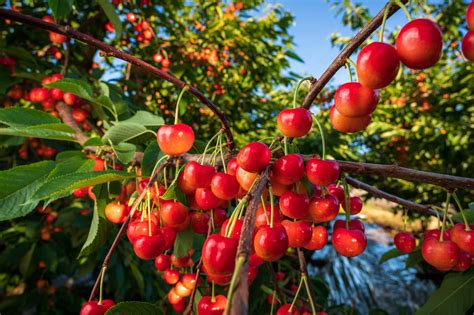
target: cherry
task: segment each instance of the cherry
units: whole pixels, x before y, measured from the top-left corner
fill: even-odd
[[[285,229],[287,234],[288,238],[289,247],[294,248],[299,248],[304,247],[311,241],[312,235],[312,228],[310,223],[306,221],[300,220],[302,221],[297,221],[283,220],[281,223]]]
[[[400,232],[395,235],[394,240],[395,247],[400,251],[404,253],[408,254],[414,251],[416,247],[416,238],[411,233],[407,232]]]
[[[468,7],[466,13],[466,20],[469,30],[474,31],[474,5],[471,1],[471,3]]]
[[[306,174],[309,180],[313,185],[326,186],[332,184],[339,178],[340,172],[339,165],[337,161],[323,160],[316,158],[314,158],[307,161],[306,170]]]
[[[344,189],[341,187],[334,184],[332,184],[328,186],[328,190],[329,194],[335,197],[336,197],[340,204],[345,201]]]
[[[49,92],[49,90],[45,88],[35,88],[30,91],[29,96],[30,100],[35,103],[41,103],[45,101],[50,97]]]
[[[65,36],[54,32],[50,32],[49,34],[49,38],[52,43],[57,45],[61,45],[62,44],[66,41],[67,37]]]
[[[212,191],[211,188],[198,188],[195,192],[195,199],[196,203],[200,209],[207,210],[211,210],[211,209],[219,207],[221,204],[222,200],[217,197]]]
[[[148,236],[149,234],[149,224],[148,220],[144,221],[138,221],[130,222],[127,228],[127,236],[130,242],[133,243],[140,237],[143,236]],[[155,235],[159,233],[159,228],[157,224],[155,222],[151,221],[151,235]]]
[[[300,315],[300,313],[297,308],[296,306],[289,304],[283,304],[277,311],[276,315]]]
[[[184,299],[184,297],[178,294],[176,291],[175,287],[173,287],[168,293],[168,300],[170,304],[174,305],[182,303],[182,302]]]
[[[275,181],[274,177],[272,176],[270,177],[271,181],[270,182],[272,187],[272,191],[273,195],[278,196],[280,196],[287,191],[291,190],[291,186],[287,185],[280,184],[279,182]]]
[[[134,23],[135,22],[137,18],[135,14],[131,12],[126,15],[126,20],[131,23]]]
[[[236,158],[232,158],[227,164],[227,174],[231,175],[236,176],[238,165],[237,160]]]
[[[175,228],[186,221],[189,217],[188,208],[184,205],[178,201],[167,201],[162,204],[160,211],[161,219],[163,224],[170,227]]]
[[[468,60],[472,62],[474,62],[474,30],[471,30],[464,35],[462,42],[462,50],[464,57]]]
[[[217,295],[213,298],[210,296],[204,296],[199,300],[197,308],[198,314],[199,315],[221,315],[224,313],[227,302],[227,298],[223,295]]]
[[[88,193],[88,187],[82,187],[84,188],[79,188],[73,191],[72,194],[74,197],[79,198],[84,198]]]
[[[175,267],[178,269],[183,268],[188,266],[190,261],[190,256],[188,255],[183,256],[178,258],[175,254],[172,254],[171,257],[171,261],[174,267]]]
[[[216,228],[220,228],[227,218],[227,213],[224,209],[220,208],[215,208],[217,209],[213,209],[214,217],[213,215],[214,223],[214,227]]]
[[[310,130],[312,126],[312,117],[310,111],[305,108],[294,108],[292,109],[285,109],[280,112],[277,119],[277,124],[280,131],[283,135],[289,138],[302,137],[306,135]]]
[[[250,173],[258,172],[270,164],[271,152],[267,145],[260,142],[253,142],[248,144],[243,148],[239,152],[236,157],[239,167]]]
[[[230,274],[234,271],[235,261],[237,251],[238,239],[225,237],[219,234],[211,234],[206,240],[202,249],[202,260],[203,264],[210,273],[219,275]]]
[[[169,250],[174,244],[176,238],[177,232],[176,230],[170,227],[166,226],[165,226],[158,229],[158,232],[162,234],[164,238],[165,242],[165,250]]]
[[[78,101],[78,100],[77,96],[72,93],[68,92],[63,94],[63,99],[64,103],[70,106],[71,106],[75,105]]]
[[[353,215],[357,214],[361,212],[363,206],[363,202],[361,198],[356,196],[352,197],[350,197],[349,202],[349,210],[351,215]],[[341,203],[342,207],[346,212],[346,205],[344,201],[342,202]]]
[[[333,230],[332,239],[332,243],[335,249],[340,255],[348,257],[354,257],[360,255],[365,249],[367,245],[367,239],[364,233],[357,229],[346,229],[345,226],[337,229]]]
[[[253,173],[245,171],[242,167],[238,167],[236,175],[236,178],[242,188],[246,191],[248,191],[251,187],[258,175],[258,173]]]
[[[370,124],[371,120],[371,115],[362,116],[356,117],[350,117],[343,115],[337,110],[335,106],[332,106],[330,112],[330,121],[333,128],[340,132],[347,133],[352,133],[360,131],[365,130],[368,125]]]
[[[123,223],[128,215],[129,211],[129,208],[124,204],[122,204],[118,202],[110,202],[105,208],[105,215],[108,221],[115,224]]]
[[[181,300],[181,301],[175,304],[172,304],[172,306],[173,310],[177,313],[184,313],[188,304],[188,303],[189,302],[184,299]]]
[[[295,183],[299,181],[303,177],[305,170],[304,161],[302,157],[298,154],[288,154],[275,161],[272,167],[272,173],[273,179],[283,185],[290,185]]]
[[[190,161],[192,162],[187,163],[183,171],[184,175],[184,178],[186,182],[188,187],[192,187],[194,189],[200,188],[204,188],[210,185],[212,179],[216,172],[213,166],[207,165],[203,165],[194,161]]]
[[[396,49],[401,62],[408,67],[412,69],[425,69],[430,67],[437,63],[441,56],[443,44],[441,31],[435,23],[427,19],[414,19],[405,25],[401,30],[396,39]]]
[[[269,225],[261,226],[257,231],[254,238],[254,248],[257,255],[265,261],[272,262],[280,259],[286,252],[288,248],[289,244],[288,236],[285,229],[280,223],[271,227]]]
[[[163,275],[164,279],[165,282],[170,285],[173,285],[177,283],[179,279],[180,275],[178,271],[173,269],[169,269],[165,270]]]
[[[379,98],[378,91],[366,87],[357,82],[350,82],[342,85],[336,90],[334,98],[334,105],[338,112],[347,117],[356,117],[369,115],[375,110]]]
[[[441,230],[437,229],[433,229],[435,230],[428,230],[424,232],[423,239],[434,238],[439,239],[441,234]],[[450,232],[445,230],[443,234],[443,239],[446,240],[450,240]]]
[[[456,265],[453,269],[456,271],[463,272],[467,270],[471,267],[472,261],[471,255],[467,253],[461,251],[459,257],[458,263]]]
[[[218,274],[212,273],[207,270],[205,265],[203,265],[202,268],[207,277],[208,282],[214,282],[215,284],[224,286],[229,284],[231,280],[232,276],[232,273],[224,274]]]
[[[214,175],[210,184],[211,190],[216,197],[223,200],[230,200],[235,198],[238,194],[240,189],[240,185],[235,176],[224,173],[219,172]]]
[[[160,149],[164,154],[172,156],[180,155],[189,151],[192,147],[194,143],[194,133],[192,129],[189,125],[185,124],[177,124],[173,125],[165,125],[160,127],[157,134],[157,139]]]
[[[105,168],[105,162],[102,158],[91,155],[89,157],[94,160],[95,164],[94,162],[93,170],[94,172],[103,171]]]
[[[138,237],[133,244],[133,248],[136,255],[140,258],[144,260],[148,260],[155,259],[158,255],[162,253],[164,249],[165,243],[163,236],[160,234],[149,236],[147,235]]]
[[[171,267],[171,259],[169,255],[161,254],[155,258],[155,266],[158,271],[165,271]]]
[[[154,62],[159,63],[161,63],[163,59],[163,56],[160,54],[159,53],[155,53],[152,58]]]
[[[190,185],[185,176],[184,172],[181,172],[178,176],[177,184],[179,189],[186,194],[189,195],[193,194],[194,195],[196,188],[194,188]]]
[[[80,311],[80,315],[101,315],[106,313],[109,309],[115,305],[114,301],[109,299],[105,299],[101,302],[100,306],[98,301],[91,301],[87,302],[82,306]]]
[[[240,239],[240,236],[243,224],[243,220],[241,219],[236,219],[235,221],[233,230],[230,236],[229,237],[237,239]],[[228,224],[229,226],[230,219],[227,219],[222,225],[222,227],[220,233],[223,236],[225,236],[226,231]]]
[[[300,194],[296,192],[290,191],[286,191],[280,198],[279,202],[279,206],[281,211],[285,216],[295,219],[302,219],[307,217],[309,209],[309,197],[305,194]]]
[[[310,241],[304,246],[305,249],[312,250],[319,250],[323,248],[327,243],[328,239],[328,233],[327,229],[323,226],[321,225],[317,225],[319,226],[313,226],[312,228],[312,232]]]
[[[474,256],[474,224],[471,228],[471,230],[465,230],[465,225],[458,222],[450,231],[450,239],[455,243],[456,243],[461,250]]]
[[[336,197],[331,195],[327,195],[323,198],[313,197],[310,201],[309,208],[309,212],[314,222],[328,222],[334,219],[338,215],[339,211],[339,203]]]
[[[362,49],[359,54],[357,59],[356,66],[359,82],[365,86],[374,89],[379,89],[388,86],[396,77],[399,69],[400,63],[396,49],[392,46],[388,44],[379,42],[373,42]]]
[[[191,226],[193,230],[196,234],[207,234],[208,229],[209,225],[210,216],[209,213],[196,211],[198,212],[193,212],[190,214],[190,218]]]
[[[192,289],[189,289],[183,285],[182,281],[178,281],[175,286],[175,291],[179,296],[186,297],[191,295]]]
[[[447,271],[455,267],[459,261],[460,251],[457,245],[453,242],[449,240],[440,241],[436,238],[431,237],[424,240],[421,247],[422,256],[426,262],[441,271]]]
[[[115,31],[115,29],[112,23],[110,21],[106,23],[105,27],[107,32],[112,33],[116,32]]]
[[[264,209],[262,205],[260,205],[256,213],[255,226],[258,227],[269,224],[269,222],[271,218],[271,206],[270,204],[266,204]],[[273,219],[275,224],[276,224],[280,223],[281,219],[281,217],[280,210],[278,205],[274,205],[274,217]],[[268,223],[267,221],[268,218]]]
[[[349,221],[349,229],[352,230],[359,230],[363,232],[365,232],[365,227],[363,223],[358,219],[354,219]],[[346,228],[346,221],[344,220],[336,220],[333,226],[333,230],[335,231],[337,229],[342,228]]]
[[[190,290],[193,290],[196,285],[199,285],[199,279],[198,279],[196,274],[189,273],[182,275],[181,281],[184,286]]]
[[[268,304],[273,305],[271,304],[275,305],[279,304],[278,299],[277,297],[272,294],[268,294],[267,296],[267,300]]]
[[[166,68],[170,66],[171,62],[169,59],[165,59],[161,62],[163,67]]]

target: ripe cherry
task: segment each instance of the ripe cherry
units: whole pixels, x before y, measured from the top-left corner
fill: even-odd
[[[45,88],[35,88],[30,91],[29,96],[30,100],[35,103],[41,103],[45,101],[49,98],[49,90]]]
[[[62,90],[55,88],[51,88],[49,92],[50,92],[50,97],[56,101],[60,101],[63,100],[64,94]]]
[[[212,273],[207,270],[205,264],[204,266],[203,264],[202,269],[207,276],[207,280],[208,282],[212,282],[212,280],[215,284],[225,286],[229,284],[231,280],[232,276],[232,273],[222,274],[216,274]]]
[[[313,197],[310,201],[309,208],[309,212],[314,222],[328,222],[334,219],[338,215],[339,211],[339,204],[337,198],[331,195],[327,195],[323,198]]]
[[[230,235],[228,236],[236,239],[240,239],[240,236],[243,224],[243,219],[236,219],[234,223],[233,229]],[[222,225],[221,232],[219,233],[223,236],[225,236],[227,228],[230,222],[230,219],[227,219]],[[230,226],[229,229],[233,227],[231,226]]]
[[[262,205],[260,205],[256,213],[255,226],[258,227],[269,224],[271,217],[271,206],[270,204],[266,204],[264,209]],[[276,224],[280,223],[281,219],[281,215],[280,210],[278,205],[274,205],[274,215],[273,219],[275,224]]]
[[[131,12],[126,15],[126,20],[131,23],[134,23],[136,20],[137,19],[135,14]]]
[[[161,254],[155,258],[155,266],[158,271],[162,271],[163,272],[170,268],[171,266],[171,259],[169,255]]]
[[[118,202],[110,202],[105,208],[105,215],[108,221],[115,224],[123,223],[128,215],[129,211],[129,209],[126,204],[122,204]]]
[[[287,191],[280,197],[279,204],[280,209],[283,214],[288,217],[295,219],[302,219],[307,217],[309,209],[309,197],[305,194],[300,194],[296,192],[291,191]]]
[[[164,249],[165,243],[163,236],[160,234],[149,236],[141,236],[136,239],[133,245],[134,253],[140,258],[144,260],[148,260],[155,259],[158,255],[162,253]]]
[[[281,196],[287,191],[291,190],[291,186],[289,185],[285,185],[281,184],[275,180],[273,176],[271,176],[270,181],[272,187],[272,191],[273,195],[277,196]]]
[[[246,191],[248,191],[251,187],[258,175],[258,173],[253,173],[245,171],[242,167],[238,167],[236,175],[236,178],[242,188]]]
[[[328,233],[327,229],[323,226],[321,225],[317,225],[319,226],[313,226],[312,229],[312,233],[310,241],[304,246],[305,249],[312,250],[319,250],[323,248],[327,243],[328,239]]]
[[[275,161],[272,167],[272,175],[273,179],[283,185],[290,185],[295,183],[299,181],[303,177],[305,170],[304,161],[300,154],[288,154]]]
[[[396,77],[399,69],[400,63],[396,49],[392,46],[388,44],[379,42],[373,42],[362,49],[357,58],[356,66],[359,82],[365,86],[374,89],[379,89],[388,86]]]
[[[257,255],[265,261],[272,262],[280,259],[286,252],[288,248],[289,244],[288,236],[285,229],[280,223],[271,227],[269,225],[261,226],[257,231],[254,238],[254,248]]]
[[[473,231],[474,226],[470,227],[470,230],[466,230],[464,224],[458,223],[450,230],[450,239],[455,243],[456,243],[461,250],[474,256],[474,229]]]
[[[306,170],[306,174],[309,180],[313,185],[326,186],[332,184],[339,178],[340,172],[339,165],[337,161],[323,160],[314,158],[307,161]]]
[[[128,238],[131,243],[134,243],[139,237],[144,236],[148,236],[149,234],[149,224],[148,220],[144,221],[134,221],[129,223],[126,233]],[[151,221],[151,235],[153,235],[158,234],[159,230],[158,226],[155,222]]]
[[[335,106],[333,106],[330,111],[330,121],[333,128],[340,132],[347,133],[352,133],[360,131],[365,130],[368,125],[370,124],[371,120],[371,115],[362,116],[356,117],[350,117],[343,115],[337,110]]]
[[[471,30],[464,35],[462,42],[462,50],[464,57],[468,60],[472,62],[474,62],[474,30]]]
[[[178,269],[180,269],[188,266],[190,261],[190,257],[189,255],[185,255],[181,257],[178,257],[174,254],[172,254],[171,257],[171,261],[174,267],[175,267]]]
[[[180,276],[179,271],[172,269],[168,269],[164,271],[164,276],[163,274],[164,280],[167,284],[172,285],[176,284],[178,281]]]
[[[334,184],[332,184],[328,186],[328,190],[329,194],[335,197],[336,197],[340,204],[343,202],[344,202],[345,197],[343,188]]]
[[[180,295],[176,292],[175,287],[174,287],[168,292],[167,299],[168,297],[168,302],[173,305],[180,304],[184,299],[184,297]]]
[[[87,302],[82,306],[80,311],[80,315],[101,315],[106,313],[109,309],[115,305],[115,301],[108,299],[104,299],[100,305],[98,301],[91,301]]]
[[[424,232],[423,239],[434,238],[439,239],[441,234],[441,230],[437,229],[432,229],[434,230],[427,230]],[[443,239],[446,240],[450,240],[450,232],[446,230],[445,230],[443,234]]]
[[[251,173],[258,172],[270,164],[271,152],[267,145],[260,142],[253,142],[248,144],[238,152],[236,159],[239,166],[246,171]]]
[[[441,271],[447,271],[455,267],[459,261],[460,251],[457,245],[453,242],[449,240],[440,241],[440,240],[436,238],[431,237],[424,240],[422,244],[421,249],[422,255],[425,261],[437,269]]]
[[[219,275],[226,274],[231,274],[234,270],[236,254],[237,250],[238,240],[234,238],[228,238],[218,234],[211,234],[206,240],[202,249],[202,260],[203,264],[210,273]]]
[[[297,308],[296,306],[289,304],[283,304],[277,311],[276,315],[300,315],[300,313]]]
[[[88,113],[88,112],[80,108],[74,108],[72,111],[72,116],[74,120],[78,123],[82,123],[83,122],[87,119]]]
[[[214,217],[213,215],[214,223],[214,227],[216,228],[220,228],[227,218],[227,213],[224,209],[220,208],[215,208],[217,209],[213,209]]]
[[[185,222],[189,217],[188,208],[184,205],[178,201],[167,201],[161,205],[160,213],[162,222],[166,226],[174,228]]]
[[[188,195],[194,195],[196,188],[193,188],[188,182],[184,172],[180,172],[182,173],[179,173],[177,183],[179,189],[184,193]]]
[[[197,285],[199,285],[199,279],[195,277],[198,275],[191,273],[187,273],[182,276],[181,281],[185,287],[191,290]]]
[[[172,156],[180,155],[189,151],[192,147],[194,143],[194,133],[192,129],[189,125],[185,124],[177,124],[173,125],[165,125],[159,128],[157,135],[157,139],[160,149],[164,154]]]
[[[190,220],[191,226],[193,230],[196,234],[207,234],[208,229],[209,225],[210,216],[209,213],[205,212],[195,211],[196,212],[191,212],[190,216]]]
[[[288,237],[289,247],[294,248],[299,248],[304,247],[311,241],[312,233],[312,229],[311,224],[307,221],[302,220],[298,221],[283,220],[281,223],[285,229]]]
[[[216,208],[220,206],[222,202],[222,200],[217,197],[212,191],[211,188],[198,188],[195,192],[195,199],[196,203],[200,209],[206,210],[210,210],[214,208]]]
[[[472,262],[472,258],[471,255],[465,252],[461,251],[460,254],[458,262],[454,268],[452,268],[456,271],[463,272],[467,270],[471,267]]]
[[[364,86],[357,82],[350,82],[342,85],[336,90],[334,98],[334,105],[338,112],[347,117],[356,117],[369,115],[375,110],[379,98],[378,91]]]
[[[235,176],[224,173],[219,172],[214,175],[210,184],[211,190],[216,197],[222,200],[230,200],[235,198],[238,194],[240,189],[240,185]]]
[[[210,296],[204,296],[199,300],[197,308],[198,312],[198,315],[221,315],[224,313],[227,302],[227,298],[223,295],[217,295],[213,298]]]
[[[349,229],[352,230],[359,230],[363,232],[365,232],[365,227],[363,223],[363,222],[358,219],[353,219],[349,221]],[[346,228],[346,221],[344,220],[336,220],[333,226],[333,227],[334,232],[336,229],[342,228]]]
[[[236,176],[238,165],[237,160],[236,158],[232,158],[227,164],[227,174],[231,175]]]
[[[349,210],[351,215],[353,215],[357,214],[361,212],[363,206],[363,202],[361,198],[356,196],[349,198]],[[346,205],[344,201],[342,202],[341,203],[342,207],[346,212]]]
[[[163,59],[163,56],[160,54],[159,53],[155,53],[152,58],[154,62],[159,63],[161,63]]]
[[[82,187],[84,188],[79,188],[73,191],[72,194],[74,197],[79,198],[83,198],[88,195],[88,187]]]
[[[63,99],[64,103],[65,103],[70,106],[74,106],[78,101],[78,100],[77,96],[72,93],[71,93],[68,92],[63,94]]]
[[[340,255],[348,257],[354,257],[360,255],[365,249],[367,245],[367,239],[365,235],[362,231],[355,229],[354,230],[343,227],[333,230],[332,239],[332,243],[335,249]]]
[[[62,44],[66,41],[67,37],[65,36],[54,32],[50,32],[49,34],[49,38],[52,43],[57,45],[61,45]]]
[[[200,188],[204,188],[210,185],[212,179],[216,172],[213,166],[209,165],[203,165],[194,161],[190,161],[192,162],[187,163],[183,171],[184,175],[184,178],[186,182],[188,187],[195,189]]]
[[[472,3],[468,6],[466,13],[466,20],[468,27],[470,31],[474,31],[474,3],[470,2]]]
[[[161,226],[158,230],[158,233],[160,233],[163,235],[165,242],[165,250],[169,250],[173,246],[177,235],[177,231],[174,229],[170,227],[166,226],[162,227]]]
[[[395,235],[394,240],[395,247],[400,251],[407,254],[410,253],[414,251],[416,247],[416,239],[413,235],[412,233],[406,232],[400,232]]]
[[[401,30],[396,39],[396,49],[401,62],[408,67],[412,69],[425,69],[430,67],[437,63],[441,56],[443,44],[441,31],[435,23],[427,19],[414,19],[405,25]]]
[[[312,126],[312,117],[310,111],[305,108],[295,108],[291,109],[285,109],[280,112],[278,116],[277,123],[278,127],[280,131],[285,136],[290,138],[301,137],[305,136],[310,130]]]

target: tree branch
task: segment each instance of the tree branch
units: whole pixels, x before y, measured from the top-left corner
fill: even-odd
[[[134,65],[146,72],[150,72],[180,88],[189,87],[189,92],[197,98],[213,112],[220,120],[225,132],[230,150],[233,151],[235,147],[234,139],[228,122],[224,113],[220,111],[214,103],[208,99],[197,89],[185,82],[178,79],[168,72],[162,71],[146,62],[127,53],[113,47],[89,35],[85,34],[73,29],[69,26],[62,26],[55,23],[51,23],[7,9],[0,9],[0,17],[33,26],[67,36],[97,48],[104,52],[109,56],[118,58]]]
[[[65,102],[58,102],[55,107],[60,117],[64,123],[72,128],[76,131],[76,133],[73,137],[82,145],[84,143],[89,139],[87,135],[84,134],[74,119],[72,115],[72,108],[64,103]]]

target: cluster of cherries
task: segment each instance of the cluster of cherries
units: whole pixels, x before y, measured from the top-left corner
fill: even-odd
[[[20,147],[18,150],[18,154],[20,158],[24,159],[28,159],[30,149],[33,153],[33,154],[44,159],[49,159],[53,158],[56,153],[55,149],[43,143],[39,139],[33,138],[28,138]]]
[[[468,31],[464,36],[462,40],[461,46],[464,57],[471,62],[474,62],[474,3],[472,3],[468,6],[466,14],[466,20],[468,27]]]

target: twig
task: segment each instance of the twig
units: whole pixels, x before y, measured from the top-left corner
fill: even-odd
[[[89,139],[87,135],[84,134],[74,119],[72,115],[72,108],[64,103],[65,102],[58,102],[56,105],[56,109],[60,117],[64,123],[72,128],[76,131],[76,133],[73,137],[82,145],[84,143]]]
[[[70,63],[71,53],[71,48],[70,39],[68,38],[65,43],[66,44],[65,57],[63,72],[63,75],[67,75]]]

